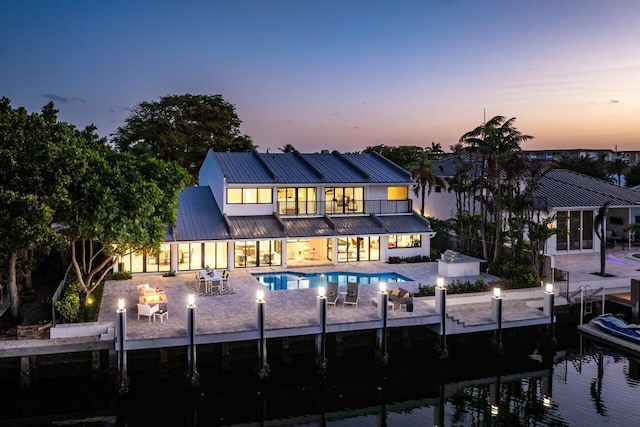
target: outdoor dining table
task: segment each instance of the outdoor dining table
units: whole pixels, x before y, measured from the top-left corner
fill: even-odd
[[[212,270],[208,271],[203,269],[204,270],[200,270],[200,276],[204,279],[205,283],[205,294],[213,294],[213,290],[217,287],[219,292],[222,284],[222,277],[216,270]]]

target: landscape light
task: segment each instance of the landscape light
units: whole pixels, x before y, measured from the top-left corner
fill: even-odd
[[[320,298],[324,298],[325,294],[325,288],[324,286],[320,286],[319,288],[318,286],[318,295]]]
[[[382,282],[379,285],[379,291],[382,293],[386,293],[386,283]]]
[[[495,287],[493,290],[494,297],[496,298],[500,298],[501,296],[501,289],[499,287]]]
[[[544,407],[550,408],[552,405],[552,401],[550,397],[545,395],[544,397],[543,395],[543,403],[542,401]]]
[[[499,409],[497,405],[491,405],[491,416],[495,417],[498,416],[499,412]]]
[[[124,298],[120,298],[118,301],[118,309],[119,311],[123,311],[125,307],[125,302]]]
[[[546,292],[549,293],[553,293],[553,284],[551,283],[547,283],[546,286]]]
[[[436,280],[436,286],[440,288],[444,288],[444,279],[442,277],[438,277]]]
[[[257,302],[262,303],[260,302],[264,302],[264,290],[260,289],[262,290],[257,290],[256,294],[257,298]]]
[[[193,294],[188,294],[188,299],[187,297],[188,305],[189,306],[194,306],[195,300],[195,295]]]

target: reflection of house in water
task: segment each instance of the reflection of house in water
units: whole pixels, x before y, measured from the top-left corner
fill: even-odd
[[[198,187],[186,187],[180,194],[177,226],[168,230],[159,258],[150,253],[131,254],[122,258],[120,267],[133,272],[181,271],[198,270],[207,265],[212,268],[227,269],[272,266],[295,266],[367,261],[386,261],[390,256],[401,257],[429,254],[432,231],[429,222],[413,211],[409,193],[413,182],[408,172],[375,153],[361,154],[319,153],[315,154],[287,153],[217,153],[209,151],[201,168]]]

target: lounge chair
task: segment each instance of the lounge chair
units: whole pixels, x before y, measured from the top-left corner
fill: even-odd
[[[348,282],[347,285],[347,293],[343,301],[343,307],[347,305],[347,304],[354,305],[355,305],[357,309],[358,298],[359,300],[358,293],[358,283],[352,282]]]
[[[138,321],[140,318],[140,316],[146,316],[149,318],[149,322],[150,322],[152,318],[154,313],[158,312],[159,310],[160,305],[158,304],[152,305],[138,303],[137,305],[138,311]]]
[[[328,306],[329,305],[334,305],[334,308],[339,297],[338,288],[338,282],[328,282],[327,292],[326,297]]]

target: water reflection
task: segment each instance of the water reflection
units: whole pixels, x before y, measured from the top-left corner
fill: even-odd
[[[38,381],[33,392],[19,394],[7,383],[0,383],[2,407],[0,425],[49,425],[63,420],[68,424],[137,426],[166,423],[174,419],[173,425],[203,426],[208,425],[376,426],[430,425],[449,426],[520,425],[524,426],[615,425],[633,425],[640,417],[640,408],[637,404],[640,370],[638,360],[585,341],[576,347],[544,356],[520,354],[500,357],[481,352],[470,352],[457,359],[444,362],[420,357],[423,349],[414,349],[401,358],[396,351],[387,370],[375,367],[370,354],[354,354],[332,361],[328,375],[323,381],[305,367],[312,366],[312,360],[298,360],[291,364],[272,365],[275,374],[267,385],[258,382],[250,366],[235,366],[232,372],[204,365],[202,369],[202,388],[192,392],[184,386],[183,370],[177,370],[168,378],[158,378],[156,372],[131,373],[131,394],[125,399],[116,397],[109,385],[89,381]]]

